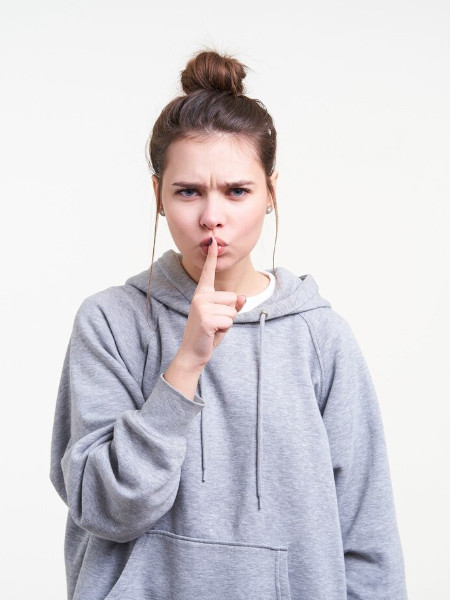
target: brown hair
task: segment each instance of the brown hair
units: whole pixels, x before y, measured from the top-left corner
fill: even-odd
[[[169,145],[178,140],[193,137],[225,132],[239,139],[244,138],[253,145],[257,158],[265,172],[267,187],[272,198],[276,216],[276,231],[273,255],[273,270],[276,278],[274,263],[275,249],[278,232],[278,214],[275,190],[270,179],[275,167],[277,134],[272,119],[263,103],[259,100],[246,97],[243,81],[246,75],[247,66],[227,54],[222,55],[213,50],[200,50],[189,61],[181,74],[181,84],[185,94],[174,99],[164,108],[156,121],[146,146],[146,156],[150,170],[159,180],[151,266],[147,292],[147,317],[158,220],[162,203],[162,183]]]

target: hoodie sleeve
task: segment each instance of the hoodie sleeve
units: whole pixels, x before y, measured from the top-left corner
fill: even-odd
[[[65,357],[57,398],[52,440],[50,477],[56,489],[68,506],[72,518],[77,525],[100,537],[119,542],[131,541],[149,530],[172,506],[178,490],[182,465],[186,452],[186,435],[188,426],[205,404],[197,394],[192,401],[173,388],[160,374],[148,398],[144,398],[140,383],[130,374],[129,361],[124,362],[103,309],[89,297],[82,303],[75,316],[73,329]],[[131,332],[124,330],[125,344],[131,345]],[[145,348],[139,348],[140,356],[145,354]]]
[[[322,374],[321,412],[328,436],[334,474],[344,553],[347,585],[347,598],[351,600],[388,598],[392,600],[407,600],[407,595],[404,574],[404,562],[397,524],[387,451],[380,410],[374,385],[365,360],[351,328],[345,319],[333,310],[328,312],[329,317],[321,336],[322,340],[319,352]]]

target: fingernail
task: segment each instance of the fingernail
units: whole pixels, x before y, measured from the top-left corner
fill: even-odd
[[[210,246],[212,244],[213,240],[213,238],[211,237],[207,245]]]

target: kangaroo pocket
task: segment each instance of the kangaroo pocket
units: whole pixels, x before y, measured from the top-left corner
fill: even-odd
[[[196,597],[205,600],[290,600],[288,573],[288,549],[284,548],[225,541],[215,541],[183,536],[160,530],[152,530],[137,540],[127,564],[118,581],[105,600],[191,600]]]

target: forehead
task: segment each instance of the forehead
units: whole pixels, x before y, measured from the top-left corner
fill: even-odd
[[[175,141],[169,147],[166,166],[166,172],[182,169],[183,171],[194,170],[235,173],[237,168],[241,171],[250,171],[254,173],[262,168],[257,158],[256,150],[253,144],[245,137],[218,133],[219,134],[197,135]]]

